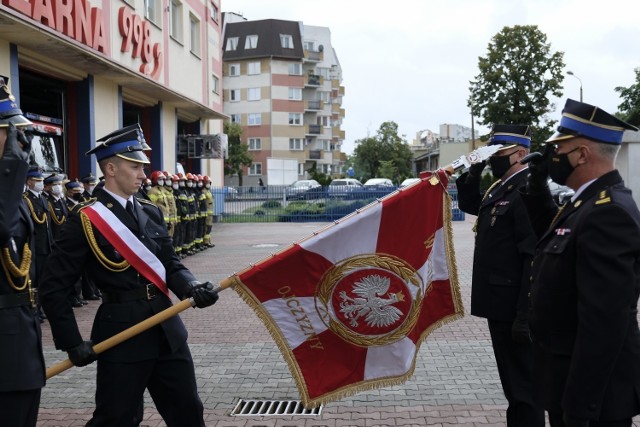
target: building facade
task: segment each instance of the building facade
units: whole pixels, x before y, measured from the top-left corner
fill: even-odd
[[[139,122],[150,147],[151,170],[159,169],[175,172],[179,161],[186,170],[209,174],[221,184],[223,179],[221,154],[190,149],[180,136],[203,134],[222,137],[222,67],[221,47],[222,27],[219,0],[2,0],[0,7],[0,75],[9,77],[9,85],[21,108],[36,125],[34,131],[34,161],[47,170],[62,169],[71,179],[97,172],[97,164],[83,154],[94,146],[97,139],[120,127]]]
[[[267,185],[286,185],[309,176],[308,170],[315,166],[317,171],[331,175],[341,175],[345,157],[340,150],[346,134],[340,129],[345,113],[341,106],[344,93],[341,67],[331,43],[330,30],[324,27],[306,26],[300,22],[271,19],[266,20],[248,21],[238,15],[224,13],[224,80],[224,112],[243,127],[242,141],[248,144],[254,162],[244,173],[248,185],[257,185],[259,178]],[[228,184],[235,185],[234,178],[229,178]]]

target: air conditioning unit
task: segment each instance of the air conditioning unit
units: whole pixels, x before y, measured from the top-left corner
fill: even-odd
[[[186,153],[188,158],[199,159],[209,159],[228,158],[228,136],[222,132],[218,134],[208,135],[183,135],[179,137],[178,146],[183,148],[186,144],[187,151]]]

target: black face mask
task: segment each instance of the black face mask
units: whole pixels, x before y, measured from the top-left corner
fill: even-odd
[[[500,178],[506,174],[506,172],[516,163],[511,163],[510,160],[511,155],[515,153],[515,152],[509,155],[501,156],[493,156],[489,158],[489,164],[491,168],[493,176],[496,178]]]
[[[569,177],[573,172],[576,167],[572,166],[568,158],[568,154],[569,154],[581,147],[577,147],[572,150],[566,153],[558,154],[554,154],[550,157],[549,162],[549,175],[552,180],[558,184],[564,185]]]
[[[73,193],[72,198],[76,201],[82,201],[83,198],[82,193]]]

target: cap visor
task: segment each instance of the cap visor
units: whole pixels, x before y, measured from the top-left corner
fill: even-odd
[[[139,163],[150,164],[150,161],[143,151],[130,151],[132,152],[128,152],[116,154],[116,156],[124,159],[127,160]]]
[[[498,150],[498,152],[518,146],[518,144],[511,144],[509,145],[503,145],[503,147]],[[495,145],[497,144],[492,144]]]
[[[16,115],[6,118],[0,119],[0,127],[8,127],[10,123],[13,123],[16,127],[33,125],[33,123],[23,116],[21,115]]]
[[[555,132],[551,137],[546,140],[547,143],[552,142],[567,140],[576,137],[575,135],[566,134],[561,132]]]

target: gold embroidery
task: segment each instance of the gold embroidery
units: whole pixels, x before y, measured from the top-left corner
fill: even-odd
[[[29,277],[29,271],[31,263],[32,255],[28,242],[23,247],[22,259],[19,267],[15,265],[11,257],[9,249],[5,247],[2,251],[2,266],[10,286],[17,291],[21,291],[25,289],[30,282]],[[15,285],[13,278],[24,278],[22,285]]]
[[[24,193],[23,197],[26,202],[29,209],[31,213],[31,215],[34,221],[38,224],[42,224],[46,222],[47,220],[46,212],[43,212],[42,217],[43,218],[38,217],[35,211],[32,203],[28,196]]]
[[[52,201],[48,201],[48,207],[51,215],[50,215],[53,221],[56,225],[61,225],[66,221],[66,217],[63,212],[60,218],[58,218],[55,212],[55,210],[51,202]]]

